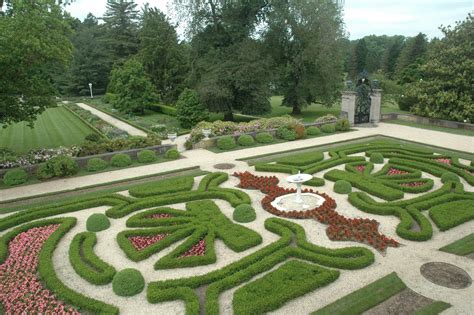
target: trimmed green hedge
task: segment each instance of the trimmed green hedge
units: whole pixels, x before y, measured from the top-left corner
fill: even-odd
[[[462,200],[454,201],[438,205],[430,209],[429,213],[431,218],[440,229],[441,231],[445,231],[456,226],[474,219],[474,198],[469,200]]]
[[[97,232],[105,230],[109,228],[111,224],[109,218],[105,215],[101,213],[96,213],[89,216],[86,222],[86,227],[88,231],[93,232]]]
[[[131,163],[132,165],[132,160],[130,156],[126,154],[120,153],[119,154],[115,154],[111,159],[111,165],[115,167],[125,167],[130,165]]]
[[[143,150],[139,152],[138,151],[137,158],[140,163],[151,163],[156,161],[157,159],[156,152],[152,150]]]
[[[255,144],[255,142],[254,138],[250,135],[247,135],[245,134],[238,137],[237,143],[241,146],[251,146]]]
[[[442,174],[441,178],[441,182],[444,183],[448,182],[449,181],[459,182],[460,181],[459,177],[455,174],[451,172],[446,172]]]
[[[104,285],[111,282],[116,272],[115,268],[103,261],[95,254],[93,250],[97,240],[95,233],[89,232],[84,232],[75,235],[70,245],[69,252],[69,260],[76,273],[90,283],[97,285]]]
[[[320,135],[322,133],[321,129],[317,128],[319,127],[313,126],[309,126],[311,127],[307,127],[306,130],[307,135],[312,136]]]
[[[320,128],[323,133],[332,133],[336,132],[336,125],[334,124],[324,124],[326,125],[322,125]]]
[[[148,106],[149,109],[154,111],[158,112],[171,116],[177,116],[177,108],[165,105],[159,104],[153,104]]]
[[[382,164],[384,161],[384,156],[380,153],[372,153],[370,157],[370,162],[377,164]]]
[[[129,296],[133,296],[142,292],[145,286],[145,281],[142,275],[138,270],[131,268],[127,268],[116,273],[113,279],[112,284],[113,292],[119,296],[123,296],[127,297]]]
[[[3,183],[7,186],[12,186],[19,185],[25,183],[28,179],[28,175],[26,171],[22,169],[11,169],[13,170],[8,170],[5,174],[3,178]]]
[[[90,172],[94,172],[106,169],[108,165],[108,162],[102,159],[98,158],[93,158],[87,161],[87,163],[86,170]]]
[[[174,149],[169,149],[165,154],[165,158],[174,160],[179,158],[180,156],[180,154],[178,150],[173,148]]]
[[[217,142],[217,147],[222,150],[229,150],[234,149],[237,145],[235,141],[234,137],[230,136],[225,136],[223,137],[218,139]]]
[[[141,185],[133,188],[129,190],[129,194],[134,197],[142,198],[143,197],[147,197],[155,195],[161,195],[165,194],[178,192],[183,191],[190,191],[194,184],[194,177],[190,176],[183,176],[179,177],[174,177],[169,179],[165,179],[154,183]]]
[[[343,180],[339,180],[335,182],[333,190],[337,193],[340,194],[349,194],[352,190],[352,186],[350,182]]]
[[[242,223],[246,223],[254,221],[256,218],[256,214],[255,210],[251,205],[244,204],[237,206],[234,210],[233,215],[233,219],[238,222]]]
[[[462,256],[465,256],[474,253],[474,233],[472,233],[448,245],[441,248],[440,247],[440,251],[442,251]]]
[[[257,133],[255,138],[258,143],[262,143],[267,144],[265,143],[270,143],[274,142],[274,138],[273,137],[270,133],[266,132]]]
[[[234,314],[261,314],[269,312],[279,308],[289,301],[330,283],[336,280],[339,276],[339,271],[331,270],[296,260],[293,260],[286,263],[277,269],[250,283],[240,288],[234,293],[233,304]]]
[[[280,164],[295,166],[304,166],[310,164],[316,163],[322,161],[324,158],[324,154],[321,152],[305,152],[307,153],[295,154],[289,156],[277,159],[276,161],[279,165]]]

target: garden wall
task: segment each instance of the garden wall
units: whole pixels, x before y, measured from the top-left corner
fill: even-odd
[[[230,135],[222,135],[224,136],[219,136],[213,137],[207,140],[201,140],[200,142],[193,144],[193,149],[206,149],[217,145],[218,138],[219,139],[224,137],[228,137]],[[267,132],[271,134],[275,137],[277,132],[278,128],[273,128],[275,129],[270,129],[251,132],[238,134],[233,136],[236,141],[238,137],[244,134],[250,135],[254,137],[259,133],[263,132]],[[326,124],[333,124],[337,122],[337,120],[330,120],[332,121],[318,122],[308,123],[304,123],[305,127],[307,127],[314,126],[319,127]]]
[[[155,151],[158,154],[163,154],[167,151],[172,148],[176,148],[176,145],[168,144],[160,145],[143,148],[125,150],[123,151],[118,151],[110,152],[82,157],[78,157],[74,158],[80,167],[82,168],[86,166],[88,161],[93,158],[100,158],[108,161],[115,155],[121,153],[129,155],[132,159],[136,159],[138,152],[146,149]],[[30,174],[34,174],[41,163],[40,164],[32,165],[33,166],[22,168]],[[0,177],[2,177],[10,169],[0,169]]]
[[[398,119],[409,122],[412,122],[421,124],[430,125],[448,128],[469,130],[474,131],[474,124],[458,122],[438,119],[428,118],[410,114],[388,113],[390,114],[382,114],[382,121]]]

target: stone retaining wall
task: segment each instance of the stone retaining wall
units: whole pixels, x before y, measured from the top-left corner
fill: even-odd
[[[404,121],[436,126],[448,128],[469,130],[474,131],[474,124],[458,122],[438,119],[428,118],[410,114],[390,113],[388,114],[382,114],[382,121],[392,120],[399,119]]]

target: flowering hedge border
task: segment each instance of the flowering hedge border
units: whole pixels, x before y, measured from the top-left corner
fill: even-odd
[[[97,285],[104,285],[110,283],[116,273],[116,269],[112,266],[105,262],[96,255],[93,250],[97,242],[96,234],[91,232],[85,232],[75,235],[69,247],[69,259],[72,266],[76,273],[90,283]]]
[[[318,246],[307,242],[305,230],[297,224],[277,218],[270,218],[265,221],[265,228],[281,237],[278,240],[235,262],[222,268],[200,276],[195,276],[183,279],[175,279],[153,282],[148,285],[147,292],[147,298],[150,303],[178,300],[183,300],[186,304],[186,313],[195,314],[201,310],[208,314],[219,314],[219,305],[218,301],[220,293],[250,280],[255,276],[271,269],[278,264],[292,258],[296,258],[329,267],[341,269],[361,269],[373,263],[374,259],[373,253],[369,249],[358,247],[352,247],[337,249],[330,249]],[[203,286],[208,286],[205,298],[205,305],[199,305],[197,294],[195,290]],[[296,246],[290,246],[294,240]]]
[[[38,269],[40,276],[46,287],[56,294],[59,298],[74,306],[92,313],[118,314],[119,311],[117,307],[91,298],[74,291],[61,282],[55,272],[52,259],[53,253],[60,240],[76,223],[76,218],[56,218],[52,219],[37,221],[20,226],[7,233],[0,238],[0,263],[3,263],[8,254],[8,243],[17,235],[32,228],[46,225],[57,224],[61,224],[52,235],[46,240],[40,253]]]

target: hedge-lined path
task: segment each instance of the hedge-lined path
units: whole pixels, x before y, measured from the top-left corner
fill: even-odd
[[[337,142],[378,135],[383,135],[440,147],[474,153],[474,137],[464,136],[397,125],[380,123],[376,128],[358,128],[354,131],[321,137],[239,150],[217,154],[203,149],[194,150],[183,152],[184,159],[153,165],[147,165],[97,174],[71,178],[67,178],[31,185],[17,187],[0,191],[0,201],[3,201],[73,189],[137,177],[161,172],[177,170],[188,167],[199,166],[203,169],[213,169],[213,165],[219,163],[235,163],[235,160],[266,154],[289,150],[294,150]],[[181,152],[186,136],[180,136],[176,141]]]
[[[78,106],[88,111],[97,116],[103,120],[119,129],[126,131],[129,134],[133,136],[146,136],[145,132],[130,125],[105,113],[94,108],[86,104],[82,103],[76,103]]]

